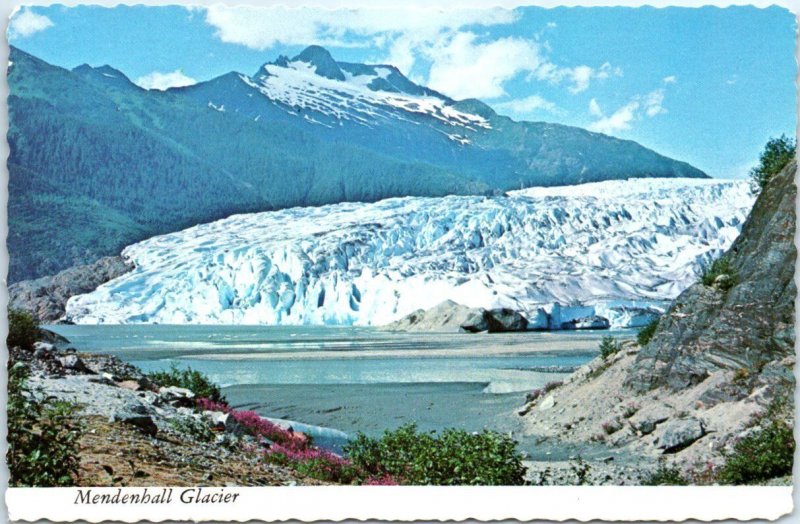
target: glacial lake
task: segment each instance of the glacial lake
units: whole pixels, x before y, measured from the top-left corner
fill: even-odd
[[[286,326],[172,326],[165,325],[99,326],[59,325],[46,327],[68,338],[77,350],[113,354],[148,371],[168,369],[172,365],[200,370],[223,387],[223,393],[233,407],[252,409],[265,417],[301,422],[297,429],[312,433],[319,444],[338,450],[347,437],[360,431],[373,436],[413,420],[421,430],[440,430],[449,426],[474,431],[486,428],[512,434],[531,457],[561,459],[571,451],[524,440],[516,413],[528,391],[564,377],[572,370],[594,358],[601,338],[609,332],[534,332],[499,334],[401,333],[369,328]],[[634,329],[612,332],[619,338],[634,337]]]

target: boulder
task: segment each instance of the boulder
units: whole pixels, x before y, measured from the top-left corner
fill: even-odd
[[[124,381],[117,382],[117,386],[123,389],[126,389],[132,391],[139,391],[141,388],[140,384],[134,380],[122,380]]]
[[[539,406],[539,410],[541,411],[545,411],[550,409],[554,407],[556,403],[555,399],[553,395],[550,395],[544,399]]]
[[[182,388],[175,386],[168,387],[163,387],[159,389],[159,397],[161,401],[176,407],[193,407],[195,403],[194,399],[195,395],[192,391],[186,388]]]
[[[52,352],[56,349],[54,345],[50,343],[41,341],[38,341],[33,344],[34,351],[41,350],[48,352]]]
[[[156,425],[146,407],[140,404],[130,404],[121,408],[113,413],[109,420],[113,423],[117,422],[131,425],[148,435],[155,436],[158,430]]]
[[[664,422],[669,419],[666,417],[648,417],[639,421],[634,424],[635,429],[642,435],[647,435],[655,431],[657,425]]]
[[[484,317],[486,321],[489,333],[510,332],[523,331],[527,330],[528,324],[528,320],[521,314],[517,311],[507,308],[491,309],[484,312]]]
[[[705,434],[705,429],[701,421],[693,417],[675,420],[666,427],[658,442],[658,448],[663,450],[663,453],[673,453],[681,450],[687,447],[700,438]]]
[[[80,373],[93,373],[78,356],[74,354],[70,354],[59,358],[59,361],[62,367],[69,370]]]
[[[488,324],[484,310],[477,310],[468,316],[460,325],[460,330],[471,333],[476,333],[486,331],[488,330]]]
[[[203,415],[210,423],[213,427],[220,430],[224,430],[226,426],[226,422],[228,418],[228,414],[220,411],[207,411],[203,411]]]
[[[223,421],[223,425],[225,432],[238,436],[240,436],[246,433],[244,426],[243,426],[235,420],[235,418],[229,414],[224,414]]]

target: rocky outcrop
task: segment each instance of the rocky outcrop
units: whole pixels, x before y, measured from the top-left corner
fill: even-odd
[[[459,331],[461,326],[475,316],[482,317],[483,310],[467,307],[450,300],[447,300],[430,309],[426,310],[420,309],[400,319],[385,326],[381,329],[401,331]],[[478,331],[483,331],[487,328],[484,327]]]
[[[796,224],[795,210],[796,188],[794,180],[797,165],[795,160],[770,181],[759,196],[738,238],[725,255],[731,270],[716,279],[713,285],[694,284],[678,297],[660,321],[654,338],[642,349],[625,383],[640,392],[663,386],[676,390],[700,383],[717,370],[733,370],[751,376],[759,374],[768,363],[778,361],[794,353],[794,303],[797,292],[794,277],[796,254],[794,239]],[[725,286],[717,283],[722,276],[726,278]]]
[[[72,267],[53,276],[44,277],[34,280],[18,282],[9,286],[10,308],[28,311],[40,322],[44,323],[55,322],[63,317],[67,300],[73,296],[93,291],[99,286],[132,270],[133,266],[120,256],[105,257],[92,264]]]
[[[500,308],[483,312],[487,325],[487,332],[492,333],[524,331],[528,329],[528,320],[520,312],[507,308]]]
[[[661,464],[679,468],[683,476],[699,483],[711,481],[738,441],[754,429],[765,415],[791,422],[791,400],[794,389],[794,303],[797,292],[793,278],[796,258],[795,235],[796,162],[792,162],[763,189],[737,240],[728,251],[714,278],[695,284],[679,296],[661,319],[652,340],[642,348],[632,341],[622,342],[620,351],[606,358],[598,357],[578,370],[545,397],[533,398],[518,413],[524,417],[525,434],[545,440],[550,438],[588,452],[601,445],[621,456],[634,457],[636,475],[594,480],[600,483],[638,483]],[[547,471],[551,464],[541,461],[531,466],[531,471]],[[789,399],[789,405],[771,415],[770,410],[784,403],[775,399]],[[604,467],[593,461],[592,468]]]

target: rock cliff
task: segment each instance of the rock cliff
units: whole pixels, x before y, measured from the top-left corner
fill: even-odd
[[[121,257],[114,257],[105,257],[92,264],[73,267],[52,276],[42,277],[38,279],[14,283],[9,288],[9,307],[13,309],[21,309],[32,313],[37,321],[43,323],[55,322],[64,315],[67,300],[72,296],[90,292],[102,284],[129,272],[134,267]]]
[[[786,406],[775,412],[787,424],[791,422],[791,400],[794,389],[794,303],[797,291],[794,276],[796,258],[795,237],[796,161],[792,162],[770,181],[759,196],[740,234],[713,274],[683,291],[661,318],[652,339],[642,347],[630,340],[622,343],[619,351],[606,358],[598,357],[556,386],[533,395],[519,414],[525,418],[525,434],[572,444],[588,454],[600,448],[614,468],[601,460],[593,463],[593,483],[632,484],[643,483],[663,460],[679,469],[686,481],[697,484],[713,483],[729,455],[743,438],[757,432],[776,405]],[[546,478],[553,471],[551,463],[532,463],[531,478]],[[792,478],[778,478],[775,482],[790,482]],[[788,406],[775,399],[789,399]]]
[[[633,389],[643,391],[664,385],[677,390],[700,383],[716,370],[741,370],[741,374],[756,375],[772,362],[794,354],[794,303],[797,292],[794,271],[797,253],[794,243],[796,187],[794,181],[797,163],[793,161],[767,185],[757,200],[738,238],[724,256],[730,269],[726,278],[731,280],[732,287],[714,285],[708,286],[700,282],[690,287],[678,297],[660,321],[654,337],[640,352],[626,382]]]

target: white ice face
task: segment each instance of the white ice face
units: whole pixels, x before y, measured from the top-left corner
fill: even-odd
[[[71,298],[66,316],[76,323],[157,323],[383,325],[420,308],[430,308],[447,299],[472,307],[510,307],[527,312],[533,319],[541,306],[591,306],[587,308],[562,308],[562,322],[567,314],[605,313],[615,326],[629,325],[636,314],[619,313],[618,305],[661,306],[697,280],[701,268],[729,247],[738,234],[754,200],[745,181],[682,179],[633,179],[554,188],[532,188],[497,197],[394,198],[370,204],[350,203],[234,216],[167,235],[155,237],[126,248],[123,254],[136,264],[135,270],[106,284],[89,294]]]

